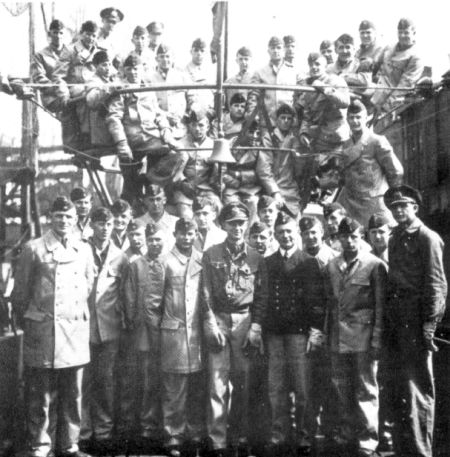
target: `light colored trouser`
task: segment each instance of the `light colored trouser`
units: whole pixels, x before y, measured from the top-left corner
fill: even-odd
[[[183,443],[187,439],[199,439],[203,436],[204,430],[204,372],[199,372],[182,374],[180,373],[162,373],[162,406],[165,436],[171,445],[178,445]]]
[[[27,403],[27,426],[32,454],[38,457],[45,457],[51,449],[74,452],[78,450],[78,445],[81,417],[81,388],[83,372],[83,367],[74,367],[58,369],[35,368],[27,367],[25,372]]]
[[[114,340],[103,343],[95,344],[90,344],[90,349],[91,361],[86,367],[84,371],[82,390],[82,412],[81,431],[80,438],[86,440],[94,436],[96,440],[103,440],[112,439],[114,422],[115,384],[114,379],[115,369],[118,352],[119,340]]]
[[[250,326],[250,313],[217,313],[216,318],[220,329],[226,337],[226,346],[218,352],[209,351],[208,358],[208,395],[207,418],[207,431],[214,450],[227,447],[227,441],[231,444],[237,444],[239,438],[248,438],[248,412],[249,394],[248,390],[250,366],[249,357],[244,353],[243,345]],[[229,410],[229,381],[232,385],[231,404]],[[227,438],[227,425],[230,437]]]
[[[379,409],[377,375],[377,362],[366,352],[358,353],[331,353],[332,375],[332,382],[337,394],[338,410],[338,416],[340,420],[339,434],[344,440],[349,441],[356,439],[360,449],[370,450],[374,451],[378,444],[378,413]]]
[[[309,370],[306,352],[307,336],[299,334],[290,334],[284,335],[268,334],[267,339],[267,347],[269,359],[269,396],[271,407],[271,441],[278,443],[285,442],[289,434],[290,426],[290,408],[289,395],[293,391],[295,395],[295,402],[297,433],[298,445],[307,434],[305,430],[305,416],[308,388]]]

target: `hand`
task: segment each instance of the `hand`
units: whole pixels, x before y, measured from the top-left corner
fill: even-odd
[[[310,140],[305,134],[301,134],[299,138],[300,144],[305,147],[308,148],[310,148],[311,144]]]
[[[369,57],[365,57],[364,59],[360,61],[360,66],[359,64],[358,72],[368,72],[372,71],[373,65],[373,59]]]
[[[323,347],[325,341],[325,337],[324,333],[320,330],[315,328],[311,328],[309,332],[309,335],[307,343],[306,352],[313,352],[322,347]]]
[[[243,346],[245,348],[250,345],[252,347],[259,349],[260,354],[263,355],[264,353],[264,348],[262,339],[261,328],[260,324],[252,323],[248,332],[245,340]]]
[[[123,158],[125,157],[132,158],[132,152],[127,142],[128,141],[124,139],[116,143],[116,152],[118,156]]]
[[[221,331],[216,322],[209,319],[204,321],[204,333],[207,344],[212,351],[218,352],[223,349],[226,345],[226,337]]]
[[[285,203],[285,202],[280,192],[276,192],[272,194],[272,196],[274,199],[278,208],[280,209]]]
[[[438,352],[438,347],[434,344],[433,340],[436,328],[437,323],[433,321],[431,322],[425,322],[422,327],[424,343],[425,347],[428,351],[434,352]]]

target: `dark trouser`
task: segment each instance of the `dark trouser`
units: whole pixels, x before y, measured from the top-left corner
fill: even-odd
[[[93,435],[96,440],[112,440],[114,421],[114,411],[115,389],[114,381],[115,367],[117,358],[119,341],[114,340],[103,343],[95,344],[90,343],[90,349],[91,361],[86,367],[84,371],[82,390],[82,412],[81,435],[81,439],[90,439]]]
[[[396,365],[389,350],[385,350],[381,355],[379,363],[378,377],[379,391],[379,401],[380,405],[379,412],[379,431],[380,443],[383,442],[389,443],[392,439],[393,417],[394,412],[392,407],[393,391],[393,387],[396,383],[395,374]]]
[[[29,435],[32,455],[39,457],[45,457],[51,449],[74,452],[78,450],[78,445],[81,417],[81,390],[83,367],[74,367],[58,369],[35,368],[27,367],[25,373],[27,408],[27,429]]]
[[[349,442],[356,440],[360,449],[368,451],[374,451],[378,444],[378,403],[377,364],[366,351],[358,353],[331,353],[332,375],[332,382],[337,394],[338,406],[338,412],[340,420],[339,433],[340,438]]]

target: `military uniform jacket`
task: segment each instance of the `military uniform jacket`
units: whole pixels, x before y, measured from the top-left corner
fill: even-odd
[[[195,83],[203,84],[212,83],[215,81],[215,78],[212,71],[212,67],[205,65],[194,65],[192,61],[186,65],[184,71],[186,76],[186,80]],[[194,96],[195,102],[200,104],[205,108],[212,108],[214,105],[214,96],[212,90],[189,90],[188,94]]]
[[[329,322],[329,338],[331,351],[341,353],[367,352],[372,348],[380,349],[383,324],[383,312],[385,306],[386,294],[387,268],[384,262],[372,254],[360,251],[356,259],[348,265],[342,255],[332,260],[327,267],[327,283],[326,283],[330,321]]]
[[[222,243],[224,242],[227,236],[226,232],[221,229],[217,225],[213,224],[213,226],[207,231],[205,236],[202,235],[200,231],[199,231],[196,239],[194,243],[194,248],[198,250],[199,252],[203,252],[210,248],[211,246]]]
[[[247,71],[247,72],[243,73],[239,73],[227,79],[225,82],[231,84],[250,84],[252,80],[253,73]],[[230,101],[234,94],[239,93],[243,95],[246,99],[248,94],[249,89],[228,89],[225,91],[226,99],[226,106],[229,110]]]
[[[90,318],[90,327],[91,343],[97,344],[117,339],[119,338],[122,325],[123,307],[124,309],[121,293],[121,282],[128,264],[128,260],[125,254],[110,241],[104,263],[98,262],[95,266],[95,280],[93,289],[89,297]],[[94,258],[96,254],[94,246],[92,245]]]
[[[88,244],[71,239],[65,249],[53,231],[49,231],[42,237],[28,242],[25,246],[16,270],[15,284],[11,299],[15,310],[25,318],[24,333],[24,362],[27,366],[39,368],[65,368],[83,365],[89,362],[89,319],[88,296],[92,288],[94,277],[92,253]]]
[[[362,44],[361,44],[359,49],[356,52],[355,58],[361,63],[368,61],[368,64],[370,61],[370,69],[373,74],[376,74],[380,67],[382,58],[382,54],[385,48],[381,45],[379,45],[376,41],[367,46]]]
[[[163,254],[167,253],[173,248],[175,241],[174,235],[175,229],[175,225],[178,218],[164,211],[162,216],[157,222],[152,218],[148,212],[138,218],[138,219],[146,224],[150,224],[151,223],[155,224],[158,229],[162,230],[164,235],[164,239]]]
[[[161,327],[161,368],[164,372],[181,373],[189,373],[198,371],[202,368],[201,351],[201,333],[199,299],[202,264],[202,254],[193,248],[191,257],[185,257],[175,246],[165,259],[165,277],[164,294]]]

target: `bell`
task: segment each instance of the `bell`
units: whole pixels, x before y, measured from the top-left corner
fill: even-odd
[[[212,162],[219,163],[235,163],[236,161],[232,154],[231,155],[230,145],[228,140],[221,138],[223,139],[218,139],[214,140],[213,150],[210,159]]]

